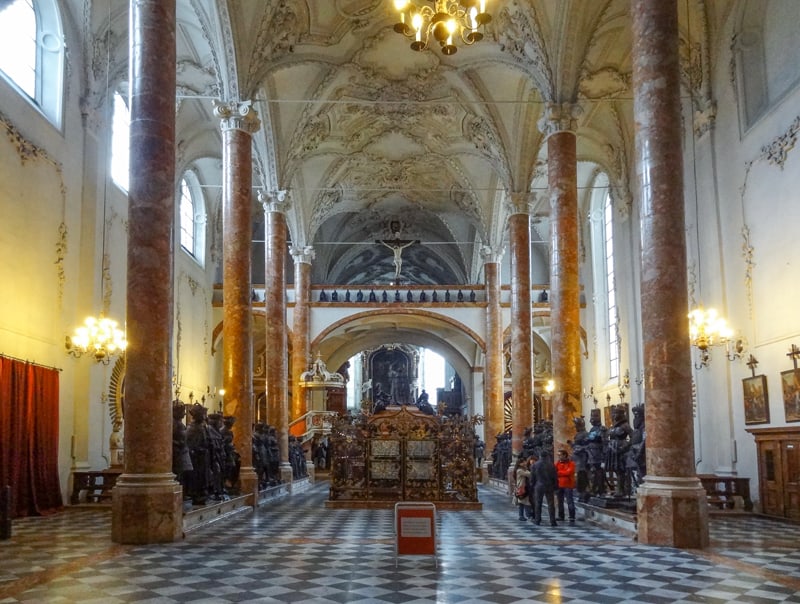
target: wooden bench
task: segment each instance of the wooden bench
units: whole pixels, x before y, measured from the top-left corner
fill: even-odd
[[[112,495],[111,491],[115,485],[117,478],[121,474],[121,470],[104,470],[100,471],[72,471],[73,485],[70,503],[74,505],[82,503],[101,503],[106,502],[110,503]]]
[[[707,493],[709,506],[722,510],[744,509],[749,512],[753,510],[753,503],[750,496],[750,479],[736,476],[723,476],[707,474],[697,475]]]

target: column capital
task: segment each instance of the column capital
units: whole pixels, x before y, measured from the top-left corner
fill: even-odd
[[[262,191],[264,190],[258,192],[258,200],[262,205],[264,212],[284,212],[288,205],[288,191],[284,190]]]
[[[256,111],[252,106],[252,101],[223,101],[214,99],[213,103],[214,107],[214,115],[221,119],[221,129],[224,131],[235,129],[241,130],[253,134],[260,129],[261,122]]]
[[[539,120],[537,125],[540,131],[547,137],[558,132],[575,132],[577,128],[577,118],[582,114],[582,108],[577,103],[548,103],[545,107],[544,114]]]
[[[509,214],[529,214],[532,212],[534,203],[536,199],[536,194],[529,191],[523,191],[521,192],[508,192],[506,202],[508,205]]]
[[[480,248],[480,253],[481,257],[485,263],[499,263],[501,260],[505,250],[502,246],[498,247],[494,247],[489,245],[485,245]]]
[[[302,263],[306,263],[311,264],[311,262],[315,257],[315,251],[313,246],[304,246],[292,245],[290,248],[290,252],[294,260],[295,264]]]

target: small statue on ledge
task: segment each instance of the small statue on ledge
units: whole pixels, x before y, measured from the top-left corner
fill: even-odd
[[[116,416],[112,425],[112,431],[109,438],[110,460],[110,468],[122,468],[123,464],[124,447],[123,446],[123,434],[122,429],[123,425],[122,418]]]

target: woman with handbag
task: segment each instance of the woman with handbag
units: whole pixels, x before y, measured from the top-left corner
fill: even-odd
[[[531,510],[528,491],[528,480],[531,474],[528,461],[525,457],[520,456],[516,462],[514,471],[515,483],[515,490],[513,499],[513,503],[519,508],[519,521],[526,521],[531,515]]]

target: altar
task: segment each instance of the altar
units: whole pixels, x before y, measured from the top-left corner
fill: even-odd
[[[329,498],[326,507],[393,507],[397,501],[429,501],[442,509],[482,509],[477,497],[477,484],[473,458],[476,419],[462,416],[447,417],[428,415],[411,405],[392,405],[373,415],[344,416],[334,423],[330,436],[331,473]]]

